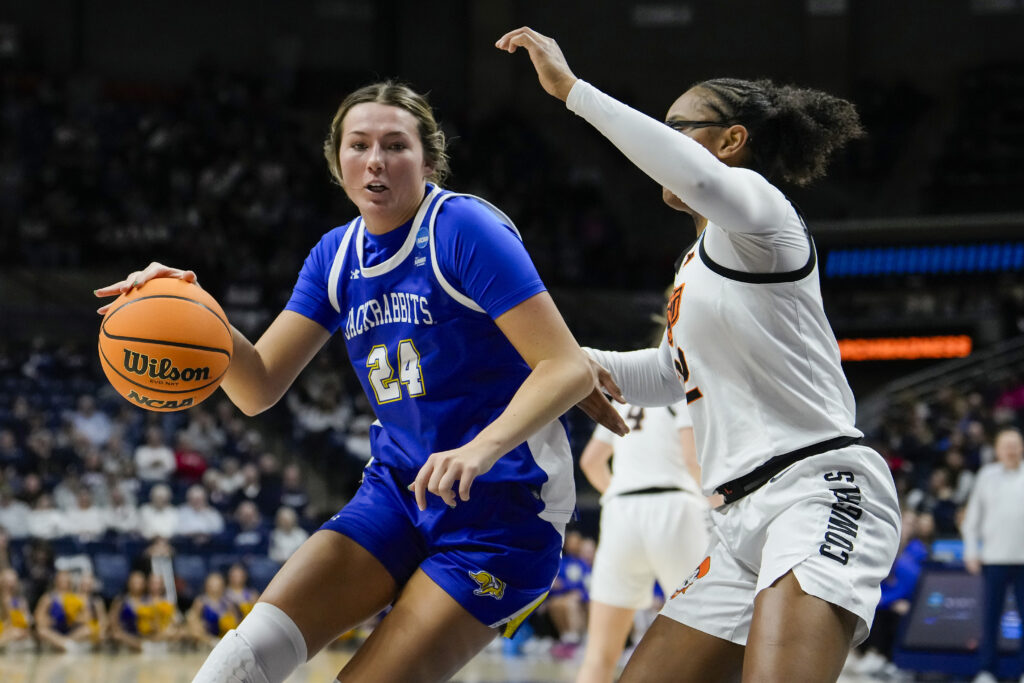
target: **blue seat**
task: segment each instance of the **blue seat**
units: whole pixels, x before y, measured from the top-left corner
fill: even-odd
[[[246,565],[249,572],[250,584],[255,588],[261,592],[263,591],[280,568],[279,564],[269,558],[256,556],[247,558]]]
[[[115,553],[99,552],[92,555],[93,570],[100,585],[100,592],[105,599],[109,600],[123,591],[130,572],[130,562],[125,556]]]
[[[194,596],[202,592],[204,583],[208,573],[207,561],[205,556],[194,554],[179,554],[173,558],[173,566],[176,577],[183,581],[189,597]]]
[[[209,568],[211,572],[214,571],[226,573],[230,566],[241,561],[243,557],[237,553],[212,553],[209,558]]]

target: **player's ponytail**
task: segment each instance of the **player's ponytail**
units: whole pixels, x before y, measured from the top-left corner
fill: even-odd
[[[849,141],[863,136],[864,132],[854,105],[848,101],[817,90],[786,85],[779,86],[766,79],[754,81],[722,78],[701,82],[694,86],[707,92],[706,105],[724,120],[744,125],[748,129],[751,154],[749,166],[771,180],[780,179],[802,186],[824,175],[829,159]]]

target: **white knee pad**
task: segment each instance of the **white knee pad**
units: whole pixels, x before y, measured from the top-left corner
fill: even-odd
[[[302,633],[291,619],[280,609],[268,603],[257,603],[236,630],[229,631],[213,650],[192,683],[282,683],[300,665],[306,661],[307,650]]]
[[[229,630],[213,649],[193,679],[193,683],[270,683],[265,674],[261,671],[251,647],[237,631]]]

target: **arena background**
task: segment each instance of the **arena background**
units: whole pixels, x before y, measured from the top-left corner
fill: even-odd
[[[203,467],[216,470],[224,457],[259,464],[259,475],[276,487],[285,464],[298,464],[309,499],[303,522],[312,529],[346,500],[357,480],[368,413],[338,341],[330,343],[281,404],[259,418],[243,418],[217,393],[194,414],[157,417],[129,407],[105,385],[94,351],[99,319],[92,291],[153,260],[194,269],[236,326],[255,339],[286,301],[303,258],[322,233],[350,219],[355,210],[329,178],[320,145],[334,110],[344,93],[373,80],[394,76],[427,93],[451,142],[451,188],[483,195],[514,217],[544,279],[581,344],[631,349],[648,343],[676,257],[694,238],[692,223],[660,203],[660,190],[585,123],[540,89],[525,56],[499,53],[492,43],[510,28],[526,24],[557,38],[577,75],[656,118],[694,81],[716,76],[763,77],[817,87],[855,101],[869,134],[834,162],[828,178],[806,189],[786,188],[806,216],[818,247],[826,308],[843,349],[846,371],[859,401],[861,427],[889,460],[903,492],[933,496],[928,483],[951,449],[962,451],[968,471],[984,462],[999,424],[1020,424],[1024,405],[1024,51],[1024,0],[774,0],[612,1],[442,0],[435,2],[328,0],[293,2],[103,0],[4,0],[0,10],[0,427],[11,432],[16,447],[0,457],[2,495],[25,499],[25,476],[38,473],[46,489],[87,478],[92,461],[118,458],[108,443],[81,444],[72,427],[80,395],[91,395],[124,436],[116,448],[131,452],[148,426],[161,426],[168,440],[201,419],[213,421],[231,447],[200,452]],[[597,496],[579,476],[581,531],[596,534]],[[61,459],[43,466],[30,435],[46,431]],[[573,412],[573,441],[578,453],[593,427]],[[956,539],[956,503],[947,522],[938,535]],[[31,541],[10,528],[12,557]],[[172,480],[179,503],[189,480]],[[116,539],[113,555],[138,551]]]

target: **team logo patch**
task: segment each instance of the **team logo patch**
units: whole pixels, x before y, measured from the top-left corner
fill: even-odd
[[[666,315],[667,321],[667,337],[670,345],[674,345],[673,328],[679,318],[679,314],[681,295],[685,286],[685,282],[674,289],[667,305]]]
[[[495,599],[499,600],[503,598],[505,587],[505,582],[495,577],[488,572],[482,570],[478,571],[469,571],[468,574],[480,587],[474,590],[474,594],[480,596],[489,596]]]
[[[685,593],[693,583],[707,575],[710,567],[710,555],[702,561],[698,567],[673,594],[669,600],[673,599],[680,595]]]

